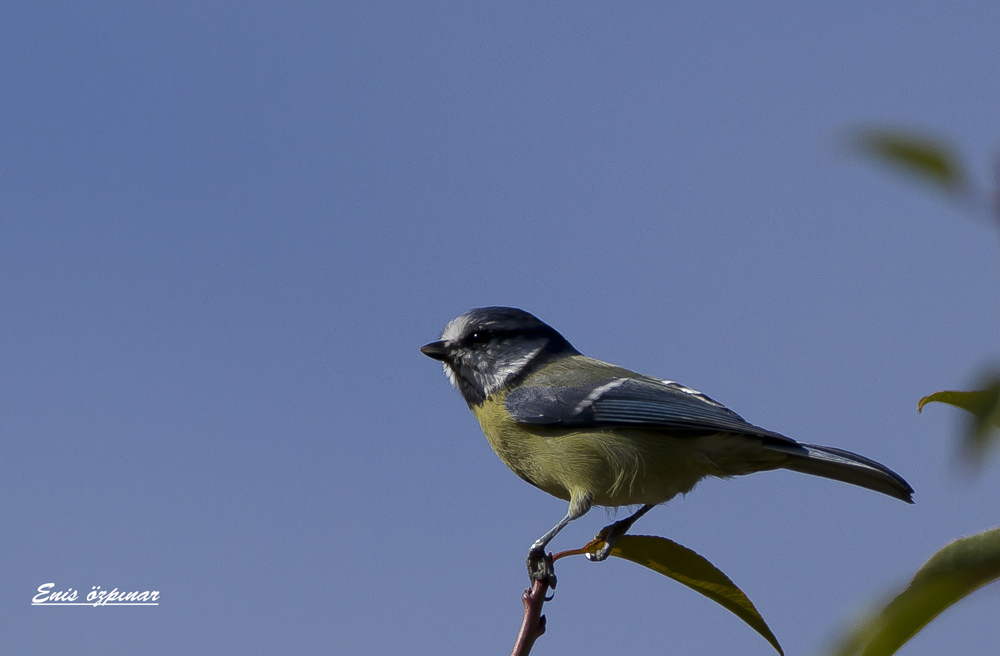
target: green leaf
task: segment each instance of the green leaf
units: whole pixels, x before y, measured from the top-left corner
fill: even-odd
[[[843,640],[834,653],[838,656],[890,656],[934,618],[949,607],[979,588],[1000,578],[1000,528],[996,528],[954,541],[939,551],[918,570],[909,586],[873,617],[860,624]]]
[[[981,460],[992,443],[998,439],[997,431],[1000,427],[1000,375],[995,374],[986,378],[982,389],[977,391],[940,391],[922,398],[918,403],[918,412],[928,403],[937,402],[954,406],[971,413],[972,417],[966,428],[963,438],[963,443],[966,454],[976,461]]]
[[[699,554],[666,538],[650,536],[624,535],[618,539],[611,551],[611,555],[631,561],[649,568],[687,586],[721,605],[736,615],[762,636],[783,656],[782,648],[762,617],[749,599],[724,573]],[[598,547],[604,542],[596,540],[584,548]]]
[[[872,157],[878,159],[903,172],[916,175],[933,184],[938,185],[948,191],[957,191],[966,187],[966,178],[957,157],[947,145],[924,136],[904,132],[881,129],[861,131],[857,137],[857,144],[863,152]]]

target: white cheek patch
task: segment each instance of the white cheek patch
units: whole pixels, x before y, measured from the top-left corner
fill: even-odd
[[[483,386],[487,396],[492,394],[504,386],[507,381],[521,373],[528,365],[542,350],[544,346],[540,346],[530,351],[525,352],[513,360],[502,362],[495,362],[496,369],[489,378],[484,376]]]

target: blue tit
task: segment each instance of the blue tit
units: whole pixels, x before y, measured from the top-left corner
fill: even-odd
[[[652,508],[690,490],[705,476],[725,478],[767,470],[787,469],[857,485],[912,503],[912,488],[903,478],[879,463],[846,450],[802,443],[747,422],[739,415],[700,392],[673,381],[643,375],[581,354],[559,332],[524,310],[506,307],[485,307],[471,310],[447,323],[440,340],[421,347],[422,353],[443,363],[445,373],[472,410],[493,450],[512,471],[529,483],[569,503],[567,514],[531,545],[528,558],[529,577],[556,583],[546,545],[570,522],[584,515],[593,506],[641,506],[634,514],[603,529],[604,547],[587,557],[599,561],[607,558],[616,539]]]

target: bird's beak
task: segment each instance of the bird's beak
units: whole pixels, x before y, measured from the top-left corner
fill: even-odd
[[[429,343],[421,347],[420,351],[428,357],[441,361],[447,361],[450,353],[445,341],[442,340]]]

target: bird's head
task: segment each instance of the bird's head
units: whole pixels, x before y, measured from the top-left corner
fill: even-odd
[[[470,405],[478,405],[495,392],[509,386],[529,371],[531,367],[554,358],[579,353],[557,331],[526,311],[508,307],[484,307],[470,310],[449,322],[439,340],[425,345],[420,350],[427,356],[443,362],[445,373]]]

